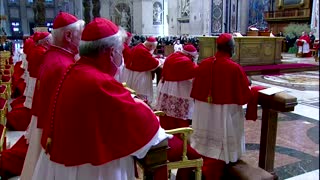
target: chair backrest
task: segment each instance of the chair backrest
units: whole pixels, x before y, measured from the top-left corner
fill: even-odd
[[[6,150],[6,140],[5,142],[6,136],[6,126],[4,125],[0,125],[0,136],[1,134],[0,139],[0,152],[2,152],[5,148]]]

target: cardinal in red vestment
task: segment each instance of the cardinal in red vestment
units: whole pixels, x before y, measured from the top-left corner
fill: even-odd
[[[35,67],[35,73],[37,77],[36,87],[34,93],[32,103],[32,118],[29,127],[28,133],[29,147],[27,155],[21,176],[21,178],[30,179],[32,175],[41,150],[40,141],[42,132],[43,124],[46,119],[49,108],[49,102],[54,96],[55,91],[61,78],[69,65],[75,62],[75,57],[78,53],[78,49],[81,35],[84,25],[84,21],[79,19],[69,13],[61,12],[55,17],[53,24],[53,29],[52,33],[53,43],[45,53],[42,58]]]
[[[131,56],[129,60],[125,65],[123,72],[123,79],[127,84],[128,86],[136,91],[138,96],[149,104],[151,104],[153,99],[153,86],[152,82],[153,78],[152,71],[156,70],[161,64],[159,60],[152,55],[157,46],[157,42],[156,38],[152,37],[148,37],[146,41],[135,46],[131,51]]]
[[[240,65],[234,62],[231,58],[234,52],[235,43],[231,34],[223,33],[217,39],[217,53],[212,57],[207,58],[200,63],[198,70],[193,83],[193,87],[191,93],[191,97],[195,99],[195,106],[192,121],[192,127],[195,131],[191,136],[191,146],[204,157],[203,173],[206,179],[220,179],[223,175],[223,171],[226,164],[236,162],[241,156],[245,149],[244,135],[244,122],[245,118],[242,106],[250,101],[252,94],[249,85],[248,79],[244,71]]]
[[[81,37],[80,54],[80,60],[69,66],[60,81],[54,97],[49,103],[49,119],[45,123],[41,143],[43,148],[34,174],[34,179],[66,179],[107,179],[118,180],[127,179],[134,179],[134,164],[133,157],[143,158],[151,147],[170,137],[161,127],[157,118],[149,107],[140,100],[133,98],[128,90],[124,88],[122,84],[116,81],[114,77],[122,63],[122,57],[121,53],[123,49],[123,38],[126,33],[112,22],[103,18],[96,18],[86,26]],[[175,139],[168,142],[175,149],[182,150],[181,140]],[[168,179],[165,171],[163,178],[156,177],[155,179]],[[176,159],[181,159],[181,155],[173,157]],[[175,154],[168,154],[170,158]],[[195,156],[190,158],[199,158]],[[174,145],[179,146],[177,149]]]
[[[122,63],[123,38],[126,32],[118,28],[115,24],[108,20],[103,18],[96,18],[91,23],[87,24],[83,32],[80,48],[80,53],[81,59],[75,64],[69,66],[67,70],[60,79],[57,88],[54,89],[54,98],[49,99],[49,118],[44,120],[44,128],[41,143],[43,148],[34,175],[34,179],[46,179],[52,176],[58,179],[65,179],[62,177],[68,177],[72,179],[117,179],[134,178],[133,163],[132,155],[142,158],[151,146],[156,144],[168,137],[160,126],[158,121],[154,114],[145,104],[136,102],[122,84],[116,81],[113,77]],[[72,173],[75,168],[79,172],[76,174]],[[45,172],[54,172],[49,174]]]
[[[165,112],[167,114],[164,116],[160,116],[160,122],[161,126],[165,129],[173,129],[183,127],[189,127],[191,123],[192,114],[194,106],[194,100],[190,97],[190,93],[192,88],[192,81],[195,76],[198,65],[193,61],[196,61],[198,57],[198,53],[196,49],[193,45],[185,45],[182,50],[174,53],[167,57],[164,63],[162,73],[162,78],[158,85],[157,105],[154,107],[158,110]]]
[[[302,55],[304,57],[311,57],[310,48],[310,43],[311,41],[309,35],[304,32],[302,32],[302,34],[297,41],[298,50],[298,54]]]

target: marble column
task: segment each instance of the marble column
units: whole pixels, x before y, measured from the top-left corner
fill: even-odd
[[[8,10],[9,9],[5,8],[4,1],[1,0],[0,3],[0,16],[3,16],[4,19],[1,20],[1,26],[7,34],[7,35],[11,35],[10,27],[9,25]]]
[[[106,18],[111,19],[110,6],[111,8],[112,2],[111,4],[110,0],[100,0],[100,6],[101,4],[100,13],[101,17],[102,17]]]
[[[81,19],[85,18],[83,16],[83,9],[82,0],[74,0],[74,15],[80,19]]]
[[[312,31],[313,31],[316,38],[317,39],[319,39],[319,0],[313,0],[312,13],[310,14],[312,14],[310,27]]]
[[[240,26],[240,30],[241,34],[246,34],[247,32],[248,23],[249,15],[249,0],[241,0],[241,3],[239,3],[239,12],[238,10],[239,14],[239,18],[240,18],[238,22],[239,22]]]

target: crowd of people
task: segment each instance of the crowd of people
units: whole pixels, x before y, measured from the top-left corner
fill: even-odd
[[[161,46],[170,45],[174,45],[179,41],[180,44],[191,44],[196,47],[196,48],[199,52],[199,41],[197,37],[193,37],[188,35],[185,35],[181,36],[172,36],[160,37],[162,36],[155,37],[157,41],[157,48],[161,50]],[[135,46],[140,43],[144,42],[146,40],[147,36],[144,36],[134,35],[131,42],[130,46]]]
[[[66,179],[72,180],[87,179],[97,179],[130,180],[135,178],[135,163],[133,157],[144,158],[150,148],[164,141],[168,141],[167,157],[169,161],[181,160],[183,142],[180,137],[166,134],[165,130],[192,126],[194,132],[191,137],[187,155],[189,159],[203,158],[204,162],[202,173],[205,179],[221,179],[227,165],[238,161],[245,150],[244,131],[244,113],[242,107],[254,98],[248,79],[241,66],[231,60],[235,49],[235,42],[231,34],[221,34],[217,40],[217,53],[197,64],[198,50],[195,41],[182,38],[158,38],[153,37],[139,38],[105,18],[96,18],[86,25],[83,20],[61,11],[54,20],[52,33],[36,33],[25,41],[23,49],[25,56],[15,66],[14,78],[15,97],[11,114],[12,118],[8,117],[8,125],[12,124],[25,124],[19,130],[27,131],[13,147],[2,152],[0,160],[1,176],[12,175],[20,175],[21,180],[37,179],[41,180]],[[159,43],[174,43],[180,45],[170,56],[164,57],[153,54]],[[192,177],[193,169],[178,169],[177,179],[188,179]],[[165,166],[155,170],[155,179],[169,179]],[[157,87],[157,94],[155,100],[153,94],[153,82],[155,71],[162,69]],[[154,114],[155,110],[163,111],[166,115],[158,117]],[[123,82],[137,93],[134,95],[124,87]],[[24,109],[18,113],[13,112],[15,105]],[[20,118],[28,113],[28,118]],[[256,120],[256,117],[252,118],[245,117],[250,120]],[[11,125],[11,130],[18,129]]]

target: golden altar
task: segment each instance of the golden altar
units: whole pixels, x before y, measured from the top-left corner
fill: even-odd
[[[282,45],[283,37],[254,36],[246,36],[244,37],[234,37],[236,46],[235,53],[232,59],[236,62],[243,66],[250,65],[260,65],[281,64],[281,57]],[[212,37],[199,37],[200,52],[199,53],[199,61],[203,60],[203,59],[214,55],[217,52],[216,43],[217,36]]]

